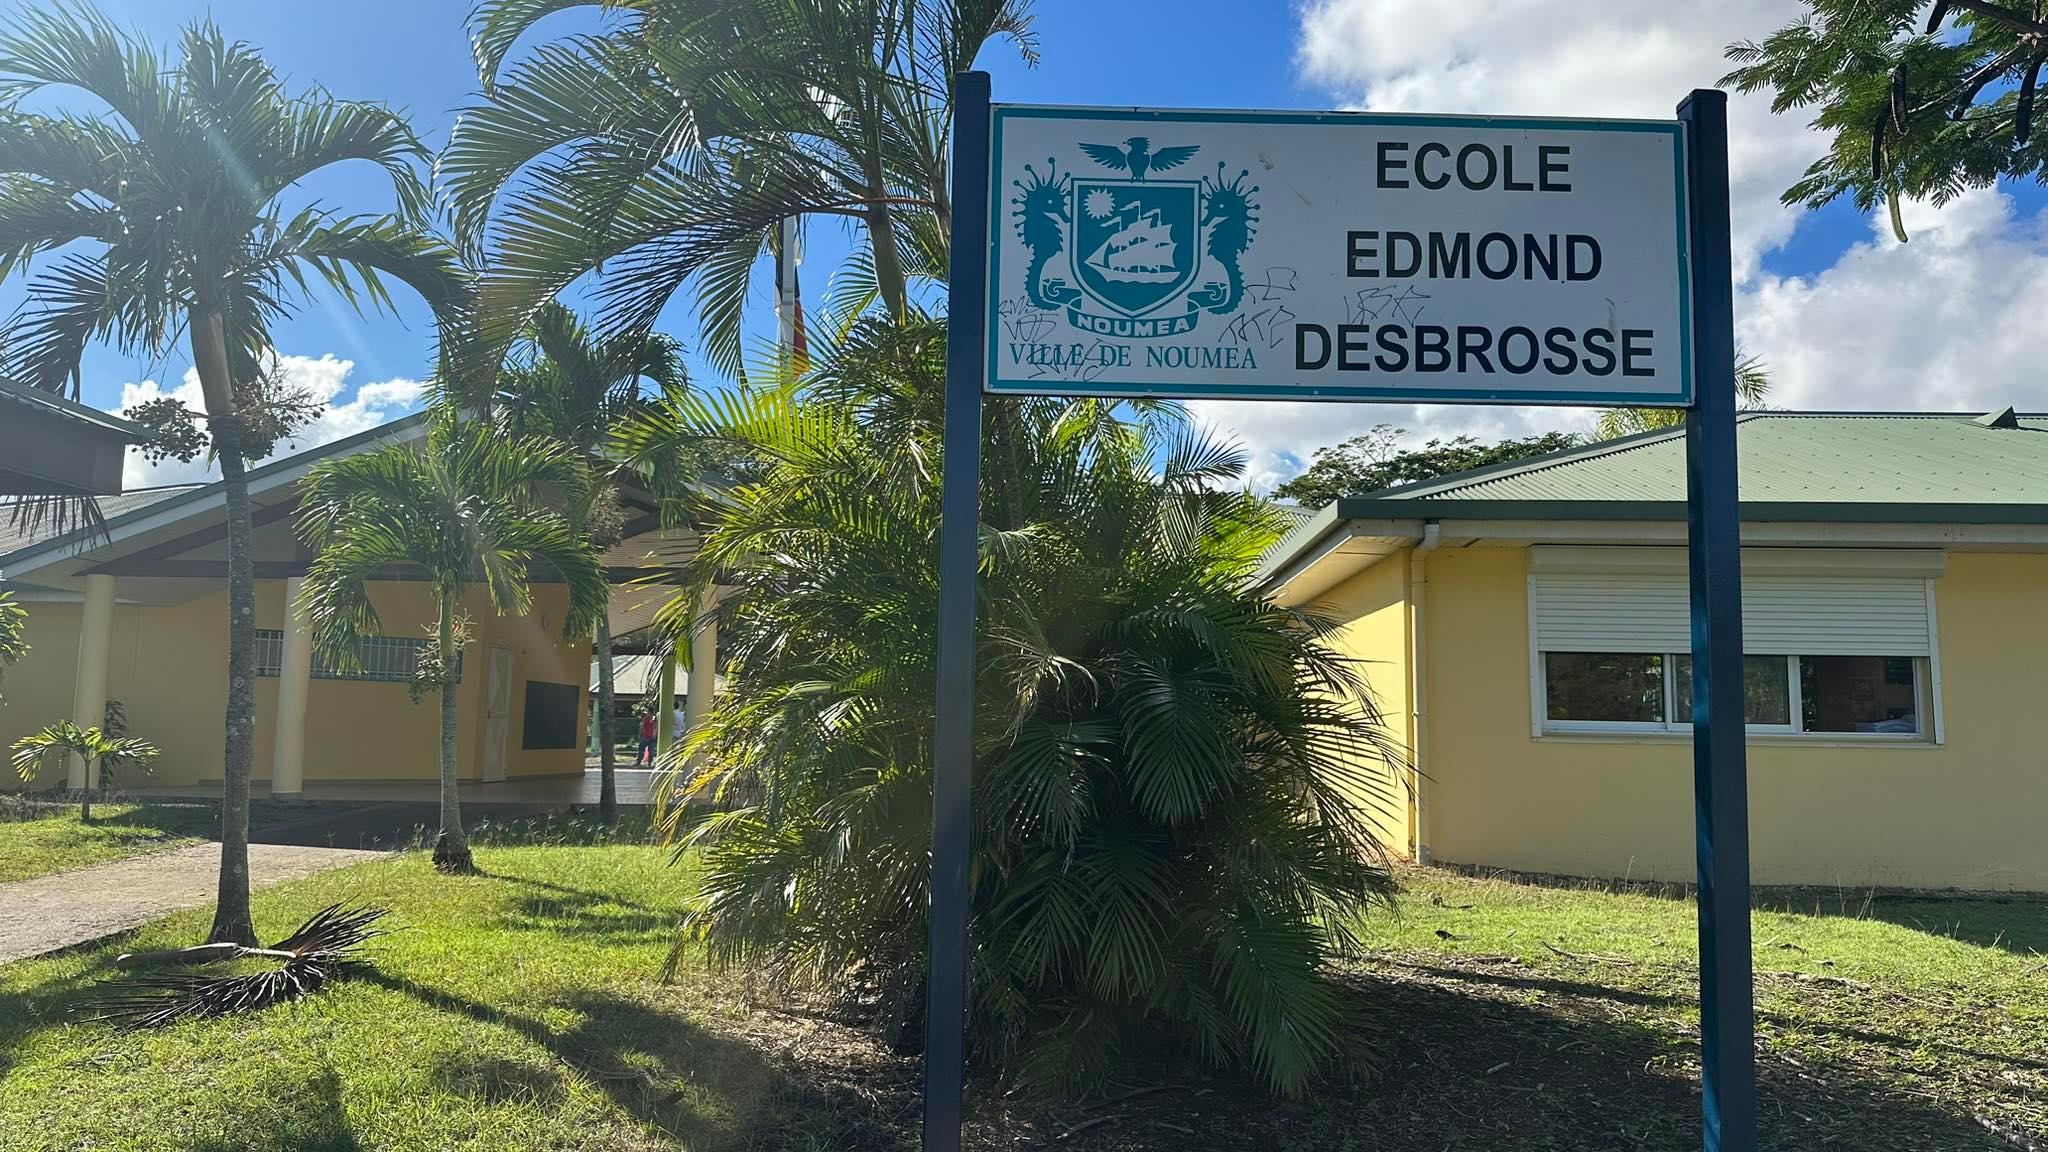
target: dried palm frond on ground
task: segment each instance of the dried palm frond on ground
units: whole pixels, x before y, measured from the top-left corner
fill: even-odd
[[[270,949],[217,944],[171,951],[123,955],[116,960],[122,968],[161,963],[198,964],[253,957],[280,960],[279,966],[260,972],[229,975],[175,974],[140,976],[107,985],[116,994],[97,1003],[100,1018],[130,1029],[161,1027],[185,1018],[204,1018],[260,1009],[308,995],[361,960],[355,948],[382,933],[372,926],[388,912],[384,908],[335,904],[321,910]]]

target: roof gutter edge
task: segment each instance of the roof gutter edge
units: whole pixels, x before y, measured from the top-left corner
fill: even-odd
[[[1335,503],[1336,520],[1472,520],[1635,521],[1685,520],[1688,506],[1682,501],[1589,500],[1583,501],[1521,500],[1344,498]],[[1909,504],[1825,502],[1744,502],[1738,507],[1743,522],[1944,523],[1956,524],[2048,524],[2048,504],[1938,503]]]

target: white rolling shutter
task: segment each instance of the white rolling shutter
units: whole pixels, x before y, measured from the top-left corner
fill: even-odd
[[[1787,577],[1763,576],[1743,580],[1744,651],[1757,654],[1927,656],[1931,654],[1928,580],[1896,577],[1877,578]]]
[[[1587,573],[1539,573],[1532,577],[1532,604],[1539,650],[1554,652],[1624,652],[1659,653],[1689,650],[1689,592],[1684,579],[1655,574]]]
[[[1744,647],[1749,654],[1931,656],[1930,581],[1943,568],[1941,552],[1796,549],[1745,549],[1743,589]],[[1682,550],[1659,548],[1532,548],[1530,610],[1539,652],[1683,652],[1690,648],[1689,589]]]

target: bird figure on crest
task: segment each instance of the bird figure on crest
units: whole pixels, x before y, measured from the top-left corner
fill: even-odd
[[[1186,162],[1199,150],[1199,146],[1178,146],[1152,150],[1148,137],[1134,136],[1124,142],[1125,147],[1108,144],[1082,143],[1078,146],[1094,160],[1114,170],[1129,171],[1134,180],[1143,181],[1148,173],[1172,169]]]

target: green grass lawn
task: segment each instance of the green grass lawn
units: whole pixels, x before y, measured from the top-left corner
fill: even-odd
[[[213,834],[218,818],[216,809],[203,805],[176,805],[95,804],[91,823],[82,822],[76,805],[46,806],[0,800],[0,882],[24,879],[194,843]]]
[[[917,1066],[836,1018],[687,963],[679,984],[657,980],[691,876],[656,848],[573,844],[479,848],[484,877],[442,878],[417,853],[259,892],[258,928],[274,937],[323,904],[352,897],[389,905],[392,934],[369,944],[374,969],[289,1008],[126,1037],[88,1018],[93,988],[118,950],[189,943],[205,926],[201,912],[173,917],[109,947],[0,967],[0,1147],[10,1149],[914,1149]],[[1679,898],[1527,886],[1417,870],[1400,911],[1368,926],[1369,953],[1346,969],[1361,1011],[1357,1059],[1305,1102],[1277,1102],[1165,1052],[1085,1101],[1039,1101],[981,1084],[972,1101],[971,1147],[1194,1150],[1697,1149],[1693,905]],[[2048,959],[2048,904],[2024,901],[1865,901],[1831,894],[1758,913],[1756,946],[1766,1148],[2008,1150],[2048,1140]]]
[[[1409,1144],[1310,1140],[1299,1146],[1536,1149],[1698,1147],[1696,908],[1688,898],[1590,887],[1552,888],[1422,870],[1409,873],[1400,915],[1374,920],[1366,932],[1372,953],[1358,967],[1361,995],[1378,1009],[1379,1079],[1360,1116],[1411,1117]],[[2029,899],[1875,898],[1832,892],[1763,895],[1753,920],[1763,1146],[1780,1149],[2026,1149],[2048,1144],[2048,902]],[[1312,1130],[1328,1134],[1337,1121],[1319,1120]]]

